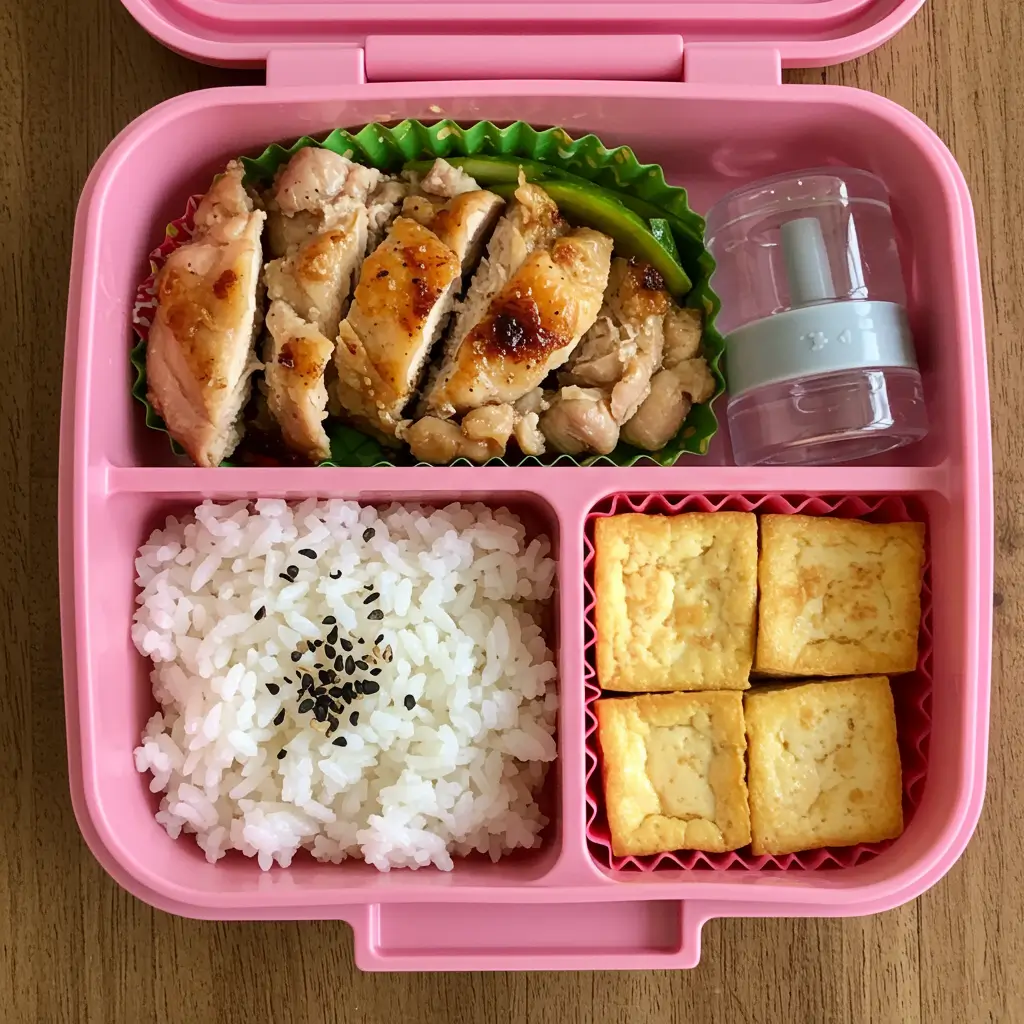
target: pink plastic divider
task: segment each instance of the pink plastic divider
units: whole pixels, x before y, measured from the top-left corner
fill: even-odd
[[[598,685],[595,660],[594,520],[633,512],[668,515],[690,512],[736,511],[763,514],[797,514],[861,520],[877,523],[927,521],[927,510],[913,498],[896,495],[860,497],[801,494],[767,494],[689,495],[617,493],[602,500],[588,513],[585,534],[586,605],[585,614],[586,687],[587,827],[588,847],[597,864],[614,872],[684,869],[770,871],[837,869],[864,864],[891,847],[896,840],[838,848],[821,849],[780,856],[756,856],[749,847],[733,852],[676,851],[653,855],[620,857],[613,855],[604,803],[594,702],[604,695]],[[925,790],[931,729],[932,646],[930,566],[926,560],[922,583],[922,614],[917,671],[892,679],[902,766],[905,826],[909,826]]]

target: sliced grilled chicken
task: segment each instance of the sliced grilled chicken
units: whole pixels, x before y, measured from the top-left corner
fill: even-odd
[[[462,193],[448,200],[436,199],[426,196],[409,196],[403,203],[402,214],[415,220],[432,231],[460,257],[462,274],[469,272],[478,263],[485,242],[501,212],[505,202],[498,196],[483,189]]]
[[[448,199],[462,194],[479,190],[480,186],[474,178],[463,170],[455,167],[439,157],[434,163],[430,170],[422,179],[419,184],[419,188],[423,193]]]
[[[619,435],[619,425],[612,415],[606,393],[600,389],[586,389],[571,385],[561,389],[540,418],[540,428],[549,445],[556,450],[571,455],[578,455],[588,451],[607,455],[617,446]]]
[[[427,228],[410,218],[398,217],[384,242],[364,261],[349,313],[340,326],[334,362],[338,372],[337,397],[347,419],[389,440],[394,440],[404,409],[418,383],[425,362],[444,325],[461,280],[461,260],[455,252]]]
[[[327,415],[327,389],[323,377],[334,352],[335,345],[312,324],[301,317],[285,302],[277,299],[270,304],[266,320],[268,339],[264,350],[266,391],[269,408],[280,428],[285,444],[313,464],[328,459],[330,446],[323,422]]]
[[[558,236],[569,230],[555,203],[540,187],[521,181],[514,198],[503,217],[499,220],[487,245],[487,254],[471,281],[464,298],[458,305],[453,326],[446,341],[446,353],[449,357],[456,351],[467,333],[486,315],[492,301],[508,283],[528,256],[535,250],[549,247]]]
[[[539,424],[541,414],[549,408],[549,401],[542,388],[537,388],[523,396],[515,404],[514,436],[521,451],[524,455],[540,456],[546,449],[545,439]]]
[[[506,286],[492,300],[485,315],[466,335],[456,349],[448,354],[444,366],[425,398],[432,413],[446,417],[488,404],[513,403],[537,387],[548,373],[561,366],[597,317],[609,273],[612,245],[610,237],[583,227],[555,240],[550,250],[538,249],[528,256]]]
[[[265,274],[268,296],[271,301],[283,300],[301,317],[330,339],[336,337],[340,321],[348,303],[355,275],[366,251],[368,215],[366,207],[360,206],[353,209],[335,226],[313,235],[289,250],[288,254],[267,264]]]
[[[260,365],[253,346],[260,324],[257,296],[262,263],[261,234],[266,214],[255,209],[242,184],[243,170],[233,161],[203,199],[195,215],[195,230],[192,240],[171,254],[157,277],[157,309],[147,344],[148,399],[164,420],[169,432],[198,466],[216,466],[232,453],[243,433],[242,412],[251,391],[251,375]]]
[[[663,366],[670,369],[682,362],[697,357],[701,347],[703,322],[700,312],[694,309],[680,307],[672,303],[664,319],[665,336]]]
[[[652,377],[662,363],[664,340],[664,319],[671,302],[659,275],[648,266],[618,258],[613,260],[602,315],[575,352],[567,370],[559,376],[561,383],[603,388],[609,392],[609,408],[617,423],[623,423],[632,417],[649,393]]]
[[[345,223],[354,209],[372,207],[375,196],[387,186],[388,181],[380,171],[356,163],[329,150],[311,146],[299,150],[278,173],[273,186],[263,198],[268,216],[268,249],[272,256],[281,257],[313,235]]]
[[[499,404],[473,410],[464,417],[461,426],[453,421],[426,415],[402,430],[402,435],[418,461],[439,465],[448,464],[460,457],[480,464],[505,454],[508,441],[514,430],[515,414],[511,405]]]

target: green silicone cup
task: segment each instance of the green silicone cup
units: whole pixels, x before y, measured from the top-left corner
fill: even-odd
[[[588,465],[599,463],[629,466],[643,459],[670,466],[684,453],[705,454],[718,425],[712,405],[726,388],[721,362],[725,344],[714,323],[721,304],[709,284],[716,264],[704,245],[704,220],[689,207],[685,189],[667,184],[660,166],[639,163],[629,146],[608,150],[594,134],[573,140],[562,127],[538,130],[520,121],[503,128],[484,121],[467,128],[447,119],[428,126],[413,119],[388,127],[373,123],[354,133],[338,128],[321,141],[303,136],[287,148],[273,143],[257,158],[242,157],[247,185],[268,186],[279,167],[301,148],[317,145],[362,163],[393,173],[412,160],[480,155],[514,157],[537,161],[554,168],[553,177],[562,171],[629,197],[632,209],[660,222],[656,230],[669,229],[692,288],[683,302],[704,315],[703,351],[717,386],[710,402],[693,406],[677,436],[658,452],[646,452],[621,442],[611,454],[576,460],[564,455],[549,460],[530,457],[515,461],[517,465],[548,463]],[[409,458],[406,452],[389,450],[375,440],[333,420],[327,425],[333,451],[328,466],[386,466]],[[145,342],[142,338],[131,352],[136,378],[133,394],[146,405],[146,425],[156,429],[166,429],[145,398]],[[181,221],[168,228],[181,235]],[[506,460],[494,459],[488,465],[508,465]]]

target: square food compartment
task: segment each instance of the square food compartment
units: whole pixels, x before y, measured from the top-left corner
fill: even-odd
[[[552,870],[562,855],[560,766],[565,762],[563,752],[551,766],[537,802],[548,820],[539,848],[511,851],[494,864],[485,856],[456,857],[454,870],[448,874],[432,867],[383,873],[354,858],[339,865],[318,862],[301,850],[289,868],[262,872],[254,859],[232,850],[217,864],[210,864],[188,833],[173,841],[153,817],[161,795],[149,792],[150,773],[136,774],[131,755],[150,716],[158,709],[150,687],[150,661],[137,652],[126,629],[135,608],[134,557],[139,546],[170,516],[188,515],[207,495],[224,504],[240,497],[290,497],[283,493],[208,490],[191,493],[162,493],[156,480],[156,493],[115,492],[108,496],[105,514],[91,524],[92,545],[83,587],[80,623],[90,641],[84,654],[101,685],[81,696],[82,755],[88,782],[89,817],[101,834],[107,850],[132,877],[171,899],[186,899],[198,906],[227,908],[258,893],[321,900],[330,893],[379,899],[382,888],[401,898],[433,889],[524,887],[539,884]],[[400,501],[440,508],[452,501],[481,502],[492,508],[507,508],[521,518],[530,538],[544,533],[552,542],[552,557],[558,558],[561,531],[553,509],[533,493],[461,494],[435,493],[418,495],[411,489]],[[561,670],[558,579],[545,626],[546,638]],[[368,506],[389,504],[380,494],[341,492],[326,488],[317,497],[347,497]]]
[[[724,511],[782,515],[796,514],[881,523],[922,522],[930,525],[938,508],[929,496],[869,496],[864,498],[785,494],[676,495],[617,493],[604,498],[588,512],[585,531],[587,612],[585,623],[587,727],[587,844],[595,863],[615,876],[632,872],[653,873],[684,870],[809,871],[850,868],[866,863],[888,851],[898,840],[774,856],[753,854],[749,847],[734,852],[710,853],[693,850],[653,854],[617,856],[612,852],[602,785],[595,702],[603,695],[597,684],[594,576],[594,526],[601,518],[631,513],[670,516],[682,513]],[[928,537],[921,592],[922,612],[916,671],[891,677],[903,774],[903,804],[906,829],[908,833],[928,790],[929,752],[934,744],[932,714],[933,692],[933,650],[931,541]],[[749,694],[771,681],[752,678]]]

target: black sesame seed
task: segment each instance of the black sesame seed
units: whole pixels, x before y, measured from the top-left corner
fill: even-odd
[[[278,577],[289,583],[294,582],[294,579],[290,576],[284,573],[280,573]]]
[[[363,541],[367,542],[372,539],[375,535],[375,529],[372,527],[368,527],[364,532],[362,536]]]
[[[330,703],[330,699],[325,690],[318,688],[316,700],[317,705],[327,706]]]
[[[383,640],[385,635],[381,634],[376,637],[374,641],[375,645],[379,645]]]
[[[302,677],[302,683],[305,688],[313,688],[314,682],[312,675],[308,673],[304,673]]]
[[[299,549],[298,554],[310,559],[317,559],[317,554],[315,550],[307,548]]]
[[[292,652],[290,656],[293,663],[297,663],[302,657],[302,652],[296,650]]]
[[[350,655],[346,658],[345,665],[345,670],[347,674],[352,675],[355,670],[355,659]]]
[[[359,716],[359,711],[354,711],[350,714],[349,719],[351,726],[355,726],[358,724]]]
[[[335,648],[328,643],[324,648],[324,653],[327,658],[332,661],[337,657],[337,653]]]
[[[330,695],[334,698],[338,698],[342,697],[343,692],[342,687],[338,686],[333,686],[328,691]]]
[[[314,710],[314,716],[317,722],[323,722],[326,720],[328,712],[326,706],[322,705],[317,705]]]
[[[390,663],[393,659],[393,649],[389,644],[382,653],[382,660],[386,663]]]
[[[349,682],[344,685],[342,689],[342,695],[346,703],[351,703],[354,699],[355,696],[353,683]]]
[[[322,639],[316,639],[313,643],[315,649],[317,649],[324,645]]]
[[[375,588],[373,583],[370,583],[365,585],[363,589],[367,591],[371,591]]]
[[[261,606],[254,614],[254,618],[257,622],[261,620],[265,617],[266,611],[265,606]]]
[[[327,635],[326,640],[327,644],[333,645],[337,643],[338,639],[338,630],[336,626],[334,626]]]
[[[339,654],[335,659],[334,664],[334,668],[336,672],[342,672],[344,669],[345,655]]]
[[[379,691],[380,687],[376,681],[372,680],[365,680],[362,685],[364,694],[373,694]]]
[[[369,613],[368,618],[371,620],[382,620],[384,617],[384,612],[378,608]]]
[[[338,725],[340,724],[338,719],[332,715],[328,715],[329,728],[328,732],[332,732],[337,729]]]
[[[369,667],[367,662],[361,659],[356,661],[355,662],[355,667],[362,671],[366,671]]]
[[[280,686],[277,684],[272,682],[267,684],[267,689],[269,693],[273,695],[277,695],[280,690]]]
[[[416,701],[415,697],[411,694],[407,694],[404,699],[404,705],[407,710],[412,710],[416,705]]]
[[[333,673],[323,668],[318,674],[320,682],[325,685],[332,683],[334,678]]]
[[[332,572],[328,574],[331,580],[336,580],[340,579],[342,575],[341,571],[336,572]]]
[[[315,701],[311,699],[306,699],[299,703],[298,709],[299,713],[304,714],[310,711],[315,706]]]
[[[288,565],[285,571],[289,579],[293,580],[297,577],[299,570],[298,566],[294,565]]]
[[[337,620],[333,615],[327,615],[322,621],[324,625],[335,625]]]
[[[353,685],[354,690],[358,694],[363,694],[364,690],[364,686],[363,681],[357,680]]]
[[[378,600],[380,596],[379,592],[374,591],[370,594],[364,600],[364,605],[369,605]]]
[[[344,736],[340,736],[332,741],[335,746],[343,747],[347,745],[347,741]]]
[[[358,641],[361,644],[365,644],[365,642],[364,638],[360,637],[359,636]]]
[[[272,724],[279,726],[283,723],[285,716],[285,709],[282,708],[275,717]]]
[[[278,760],[282,760],[286,757],[287,751],[283,748],[277,752],[277,756],[276,754]]]
[[[339,643],[343,650],[350,653],[353,649],[353,644],[348,639],[344,638],[340,638]]]
[[[306,640],[307,650],[312,653],[316,651],[316,646],[313,641]]]
[[[378,667],[374,667],[369,670],[371,676],[376,676],[380,674],[382,670]]]

